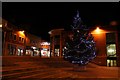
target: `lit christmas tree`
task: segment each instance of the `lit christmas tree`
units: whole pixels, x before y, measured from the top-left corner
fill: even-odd
[[[72,27],[73,37],[68,39],[66,42],[66,46],[64,48],[64,59],[70,61],[71,63],[78,64],[81,66],[82,66],[86,65],[89,61],[96,57],[95,44],[95,42],[94,42],[92,34],[90,34],[88,29],[87,29],[85,25],[84,26],[80,17],[79,18],[79,13],[77,10],[77,14],[74,18]]]

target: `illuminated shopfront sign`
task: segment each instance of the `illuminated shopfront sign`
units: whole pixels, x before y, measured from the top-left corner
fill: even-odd
[[[50,57],[50,43],[48,42],[42,42],[41,45],[42,46],[41,53],[41,57]]]
[[[50,43],[46,42],[42,42],[41,45],[50,45]]]

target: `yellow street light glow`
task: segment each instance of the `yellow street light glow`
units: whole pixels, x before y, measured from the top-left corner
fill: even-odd
[[[20,33],[24,34],[24,31],[20,31]]]
[[[24,31],[20,31],[23,33],[24,33]]]
[[[20,31],[20,33],[24,33],[24,31]]]
[[[95,31],[97,31],[95,32],[99,34],[101,30],[100,30],[98,26]]]
[[[99,28],[98,26],[96,29],[91,32],[91,34],[97,34],[106,33],[108,32],[104,30]]]
[[[21,36],[25,36],[24,31],[19,31],[19,33]]]

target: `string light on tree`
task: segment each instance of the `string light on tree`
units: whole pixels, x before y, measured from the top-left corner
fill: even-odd
[[[77,11],[77,15],[74,17],[73,24],[70,26],[72,26],[72,30],[73,34],[72,40],[70,39],[69,38],[66,42],[66,45],[64,49],[64,59],[70,61],[71,63],[78,64],[81,66],[82,66],[86,65],[89,61],[96,57],[95,48],[95,42],[94,42],[92,34],[90,34],[88,29],[87,29],[85,25],[83,25],[83,23],[80,17],[79,16],[79,11]]]

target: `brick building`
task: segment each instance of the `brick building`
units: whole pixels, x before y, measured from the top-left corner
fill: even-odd
[[[91,34],[93,35],[94,39],[95,43],[96,41],[96,45],[97,57],[92,61],[95,63],[99,65],[110,66],[120,66],[120,49],[119,51],[120,47],[120,43],[119,40],[120,40],[118,35],[120,35],[120,33],[119,33],[117,28],[119,27],[116,26],[108,26],[104,27],[100,27],[102,28],[97,27],[95,30],[95,28],[91,28]]]
[[[3,19],[2,20],[2,42],[3,40],[2,44],[3,42],[2,47],[2,55],[5,56],[21,56],[26,55],[35,56],[39,56],[41,55],[40,51],[41,53],[41,43],[45,41],[43,40],[39,37],[31,34],[21,29],[19,29],[15,26],[9,22]]]
[[[67,37],[71,37],[72,35],[71,31],[66,31],[62,28],[63,29],[54,29],[48,32],[50,35],[50,51],[51,57],[63,57],[63,49],[65,45],[65,40],[66,42]]]
[[[108,26],[104,27],[95,29],[97,28],[91,28],[90,31],[94,38],[94,40],[96,43],[96,49],[97,57],[93,60],[91,61],[99,65],[106,66],[120,66],[120,41],[119,43],[120,39],[120,37],[119,39],[120,34],[117,29],[118,28],[114,26],[114,29],[113,26]],[[66,31],[63,29],[54,29],[49,32],[50,36],[51,46],[51,53],[53,57],[62,57],[63,55],[63,48],[65,45],[65,41],[67,38],[68,37],[72,37],[72,32],[68,31]]]
[[[19,55],[17,56],[23,55],[24,50],[25,46],[24,43],[25,45],[25,36],[23,32],[23,31],[17,29],[14,25],[3,19],[2,20],[2,35],[3,43],[2,47],[3,51],[2,49],[3,53],[2,51],[3,55],[3,56],[10,55]]]

